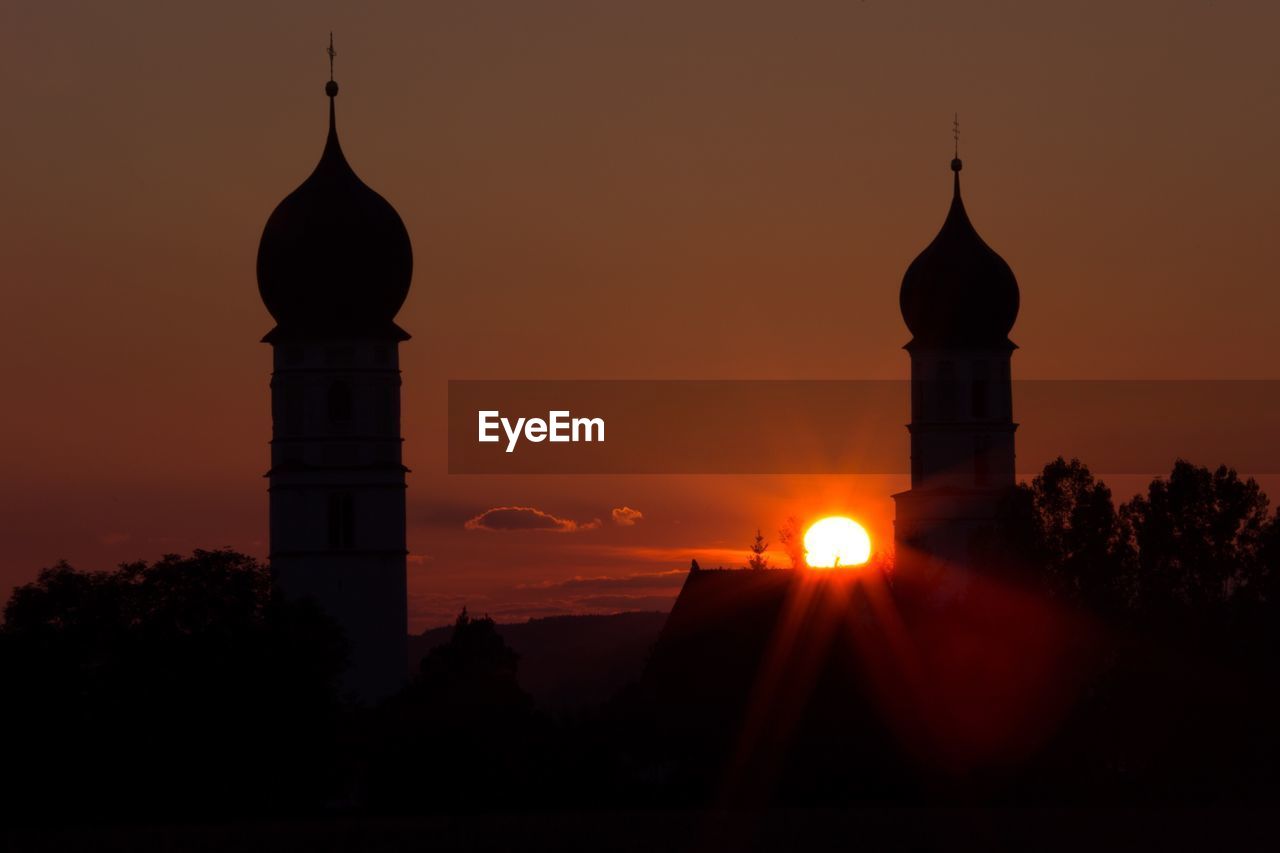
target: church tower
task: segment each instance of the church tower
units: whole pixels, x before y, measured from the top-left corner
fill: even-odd
[[[271,466],[269,471],[270,565],[277,583],[289,596],[312,597],[344,630],[350,656],[344,685],[363,701],[375,701],[399,689],[407,674],[406,525],[406,471],[401,461],[399,344],[410,337],[393,322],[409,291],[413,255],[407,230],[394,208],[356,176],[339,145],[335,118],[336,82],[328,81],[329,129],[322,155],[312,174],[277,206],[265,225],[258,250],[257,275],[261,298],[277,324],[263,339],[273,349]]]
[[[1008,339],[1019,309],[1019,286],[1008,264],[980,238],[967,216],[960,193],[961,160],[950,163],[954,176],[953,198],[946,220],[936,237],[907,268],[900,290],[900,309],[913,338],[906,346],[911,362],[911,489],[896,495],[895,543],[898,567],[909,572],[967,563],[973,533],[994,523],[1002,500],[1016,482],[1010,364],[1015,345]]]

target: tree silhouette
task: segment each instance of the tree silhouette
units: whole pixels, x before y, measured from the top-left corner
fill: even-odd
[[[1268,516],[1268,499],[1253,479],[1241,480],[1235,471],[1224,466],[1214,471],[1178,459],[1169,477],[1153,479],[1146,492],[1116,509],[1109,488],[1076,459],[1057,458],[1029,484],[1020,484],[1006,499],[997,527],[975,541],[975,561],[994,569],[1016,570],[1023,578],[1046,586],[1055,593],[1097,607],[1130,606],[1138,607],[1276,600],[1280,569],[1280,516]]]
[[[749,547],[750,555],[747,566],[749,569],[760,570],[769,568],[769,561],[766,553],[769,543],[765,541],[761,531],[758,528],[753,544]]]
[[[337,679],[346,658],[340,630],[308,603],[287,601],[274,592],[268,571],[251,558],[233,551],[196,551],[189,558],[171,554],[154,563],[133,562],[108,572],[81,572],[63,563],[42,571],[36,581],[16,589],[5,610],[0,636],[0,680],[5,697],[3,726],[10,739],[3,779],[7,801],[36,812],[45,807],[71,808],[73,812],[205,814],[299,807],[322,797],[335,769],[332,745],[338,706]]]
[[[1050,582],[1056,589],[1068,595],[1097,603],[1114,598],[1118,590],[1122,547],[1121,530],[1110,490],[1104,483],[1095,479],[1087,467],[1077,459],[1067,461],[1060,457],[1046,465],[1029,487],[1032,512],[1039,552]]]
[[[525,803],[541,788],[534,780],[550,766],[545,756],[548,733],[545,722],[534,710],[532,697],[520,687],[517,678],[519,657],[504,641],[491,617],[472,618],[465,608],[457,618],[449,642],[430,651],[421,662],[418,677],[375,714],[371,786],[372,801],[379,808],[401,811],[431,811],[441,809],[483,809]]]
[[[792,569],[804,568],[806,564],[800,521],[794,516],[789,516],[784,525],[778,532],[780,546],[789,560]]]
[[[490,617],[471,618],[465,607],[456,619],[450,642],[430,651],[421,662],[419,678],[409,690],[441,696],[466,704],[476,703],[497,705],[514,704],[528,706],[531,701],[517,683],[519,655],[507,646]]]
[[[1146,495],[1138,495],[1122,507],[1121,514],[1131,529],[1134,549],[1134,582],[1138,597],[1146,603],[1218,603],[1265,594],[1266,575],[1274,569],[1266,565],[1276,522],[1267,515],[1268,499],[1252,478],[1242,481],[1234,470],[1221,465],[1215,472],[1179,459],[1167,479],[1158,478],[1151,483]]]
[[[1259,553],[1264,572],[1255,587],[1258,602],[1280,607],[1280,509],[1279,507],[1264,531],[1260,544]]]

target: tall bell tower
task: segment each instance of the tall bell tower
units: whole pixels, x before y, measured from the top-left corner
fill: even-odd
[[[262,339],[273,348],[271,467],[269,471],[270,565],[277,583],[287,595],[313,598],[344,630],[350,655],[344,685],[363,701],[375,701],[398,690],[407,674],[406,525],[406,469],[401,462],[399,344],[410,337],[393,321],[409,290],[413,254],[407,232],[395,208],[358,178],[342,153],[336,129],[335,106],[338,87],[332,76],[325,89],[329,99],[329,131],[320,161],[308,178],[278,205],[267,221],[258,249],[257,276],[261,298],[278,324]]]
[[[906,346],[911,362],[911,489],[896,495],[895,548],[898,567],[909,572],[966,564],[975,532],[996,522],[1001,502],[1016,482],[1010,363],[1015,346],[1008,337],[1017,317],[1020,296],[1017,281],[1008,264],[980,238],[969,219],[960,194],[961,160],[957,157],[950,163],[954,176],[953,198],[946,220],[936,237],[906,270],[900,292],[900,309],[913,338]]]

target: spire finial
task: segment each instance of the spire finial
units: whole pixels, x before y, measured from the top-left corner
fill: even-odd
[[[331,30],[327,52],[329,58],[330,72],[330,79],[326,85],[326,94],[331,98],[335,97],[338,92],[338,85],[334,79],[334,60],[337,55],[333,45],[333,34]]]
[[[957,173],[962,169],[962,162],[959,157],[958,149],[960,132],[958,114],[956,113],[953,120],[953,130],[954,150],[953,159],[951,162],[951,170]]]
[[[955,173],[954,178],[954,196],[958,199],[960,194],[959,181],[959,174],[963,165],[958,155],[959,133],[959,127],[958,112],[954,114],[953,123],[954,154],[951,163],[951,170]]]

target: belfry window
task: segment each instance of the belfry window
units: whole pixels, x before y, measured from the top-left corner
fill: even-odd
[[[378,424],[379,432],[389,435],[396,433],[396,421],[397,417],[396,404],[397,389],[393,386],[388,385],[378,388]]]
[[[283,428],[284,434],[295,435],[300,434],[304,427],[304,411],[303,388],[300,381],[294,378],[283,380],[281,387],[281,397]]]
[[[987,486],[990,481],[990,439],[986,436],[977,436],[974,440],[974,481],[977,486]]]
[[[348,548],[352,546],[354,538],[354,507],[353,497],[350,493],[340,492],[330,494],[328,505],[328,531],[329,547],[337,549]]]
[[[939,414],[941,419],[948,420],[955,418],[957,404],[956,384],[957,384],[955,367],[952,361],[941,361],[938,366]]]
[[[988,417],[988,367],[986,361],[979,361],[973,365],[973,378],[971,388],[971,411],[972,417],[980,419]]]
[[[350,387],[345,381],[337,380],[330,384],[328,391],[328,410],[329,418],[332,423],[345,423],[351,420],[353,412],[352,396]]]

